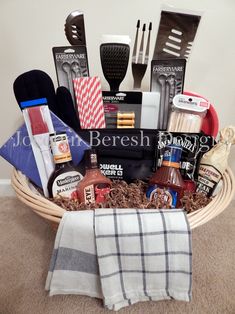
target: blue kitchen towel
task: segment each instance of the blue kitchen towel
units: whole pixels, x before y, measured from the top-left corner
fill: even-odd
[[[17,169],[23,173],[33,182],[38,186],[42,188],[42,186],[38,171],[28,135],[27,129],[25,124],[23,124],[7,141],[0,149],[0,155]],[[82,159],[84,154],[84,150],[88,149],[91,147],[77,135],[76,132],[69,127],[60,119],[54,114],[50,112],[55,131],[57,133],[66,131],[68,138],[74,165],[78,165]]]

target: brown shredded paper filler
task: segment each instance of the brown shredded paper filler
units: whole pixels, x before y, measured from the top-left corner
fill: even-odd
[[[85,210],[99,208],[125,208],[156,209],[164,209],[169,208],[169,204],[164,202],[164,192],[160,191],[157,198],[150,202],[146,197],[147,184],[142,181],[138,181],[134,183],[128,184],[124,181],[120,180],[121,181],[117,180],[112,182],[110,194],[107,195],[104,203],[100,204],[95,203],[89,204],[81,203],[77,200],[72,200],[68,198],[58,197],[51,200],[58,205],[66,210],[70,211]],[[205,206],[209,203],[211,199],[207,198],[204,194],[200,193],[195,193],[186,191],[181,201],[182,207],[189,213],[201,208]]]

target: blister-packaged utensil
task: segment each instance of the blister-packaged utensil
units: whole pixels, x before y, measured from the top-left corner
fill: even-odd
[[[66,20],[64,29],[65,31],[66,36],[68,40],[71,45],[86,45],[85,29],[84,20],[84,16],[82,12],[80,11],[72,11],[68,16]]]
[[[63,86],[69,89],[73,99],[75,105],[74,91],[73,86],[73,79],[80,77],[85,77],[89,76],[88,62],[87,51],[86,46],[65,46],[63,47],[53,47],[52,52],[53,50],[53,55],[56,69],[58,84],[59,86]]]
[[[160,103],[158,124],[158,128],[162,130],[166,130],[173,98],[176,94],[180,94],[183,92],[185,71],[186,61],[185,59],[168,59],[164,60],[152,60],[151,67],[151,91],[160,92]]]
[[[171,58],[188,58],[192,48],[193,43],[199,24],[201,17],[200,15],[192,14],[188,14],[163,10],[161,13],[161,17],[155,47],[153,56],[153,60]]]

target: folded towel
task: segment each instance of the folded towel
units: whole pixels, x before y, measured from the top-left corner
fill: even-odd
[[[95,231],[98,260],[102,289],[104,297],[104,305],[109,309],[118,310],[123,307],[140,301],[168,299],[174,299],[188,301],[191,299],[191,278],[192,274],[191,263],[192,252],[191,251],[191,234],[186,216],[183,210],[178,209],[164,210],[108,209],[97,209],[95,212]]]
[[[102,293],[100,283],[94,235],[94,212],[90,210],[85,211],[71,212],[66,212],[63,216],[58,229],[55,241],[55,243],[45,287],[49,292],[50,295],[63,294],[76,294],[85,295],[93,297],[102,298]]]
[[[53,253],[46,283],[46,290],[50,290],[50,295],[61,294],[80,294],[99,298],[103,298],[105,307],[109,309],[118,310],[123,307],[140,301],[168,299],[174,299],[186,301],[191,300],[191,277],[192,273],[191,264],[192,253],[191,248],[191,234],[185,213],[181,209],[160,210],[113,209],[98,209],[94,211],[65,212],[58,229]]]

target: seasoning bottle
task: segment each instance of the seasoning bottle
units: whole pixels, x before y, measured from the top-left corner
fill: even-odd
[[[220,135],[219,140],[215,146],[209,151],[203,155],[201,161],[200,161],[196,192],[200,192],[204,194],[208,197],[213,196],[216,192],[216,188],[224,173],[228,166],[228,158],[231,150],[231,146],[235,144],[235,127],[229,126],[224,128],[220,131]]]
[[[68,198],[77,199],[76,189],[78,182],[80,182],[83,177],[81,173],[75,167],[72,162],[72,158],[68,141],[66,133],[62,133],[58,134],[54,134],[50,136],[50,143],[53,155],[55,166],[55,170],[51,175],[48,182],[48,187],[49,197],[53,198],[57,196],[68,197]]]
[[[169,208],[175,208],[180,207],[180,200],[183,196],[184,189],[185,185],[179,170],[182,151],[182,147],[175,145],[166,146],[163,157],[163,161],[161,166],[150,179],[149,184],[146,195],[150,201],[154,201],[154,199],[161,198],[165,206]]]
[[[77,187],[77,191],[78,199],[86,204],[96,203],[100,203],[104,202],[105,198],[105,194],[107,194],[110,192],[111,182],[108,178],[103,175],[98,167],[97,159],[97,155],[95,149],[85,150],[86,172],[84,178],[80,181]]]

